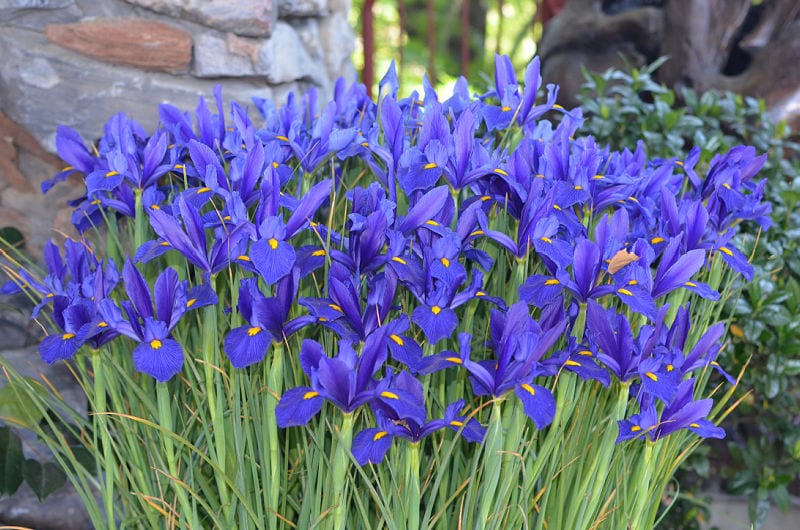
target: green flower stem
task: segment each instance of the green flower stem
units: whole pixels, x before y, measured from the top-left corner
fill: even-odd
[[[351,459],[351,451],[354,421],[354,413],[345,413],[338,433],[332,467],[330,488],[329,492],[336,498],[334,507],[332,529],[337,530],[343,530],[348,528],[347,519],[348,510],[346,478]]]
[[[495,501],[495,496],[500,477],[504,440],[502,407],[504,399],[499,397],[492,405],[491,417],[484,442],[483,464],[482,462],[483,476],[478,512],[477,527],[491,527],[488,523],[490,515],[496,515],[500,508]]]
[[[99,354],[94,356],[93,366],[94,370],[94,443],[95,447],[102,447],[102,462],[98,462],[98,469],[103,469],[105,476],[101,493],[108,528],[115,528],[114,487],[117,481],[115,475],[117,467],[112,448],[112,438],[108,428],[107,407],[106,377],[103,362]],[[99,459],[100,455],[96,452],[95,457]]]
[[[264,427],[267,431],[267,442],[266,446],[268,453],[264,460],[269,463],[268,504],[267,508],[269,515],[268,524],[270,529],[278,527],[278,518],[281,487],[283,483],[281,479],[283,473],[282,469],[281,448],[279,441],[277,423],[275,411],[279,398],[283,391],[284,365],[284,347],[282,342],[274,342],[272,356],[267,377],[267,387],[265,391],[266,399],[266,415]]]
[[[405,477],[404,483],[407,488],[407,493],[404,494],[404,500],[406,521],[405,528],[412,529],[419,528],[421,495],[420,488],[420,472],[419,443],[410,443],[405,445],[404,458],[404,463]]]
[[[208,411],[211,416],[213,457],[219,470],[214,473],[224,475],[216,478],[222,509],[227,513],[230,508],[230,500],[225,478],[226,473],[227,453],[226,436],[227,428],[224,422],[224,418],[226,403],[218,397],[226,395],[221,375],[218,370],[220,358],[218,353],[219,341],[217,334],[218,326],[218,307],[211,305],[203,309],[202,320],[202,349],[205,386],[205,393],[208,404]]]
[[[658,449],[656,443],[647,440],[644,443],[643,455],[640,457],[637,468],[637,473],[633,476],[629,477],[630,483],[630,487],[636,487],[636,500],[634,504],[635,507],[629,515],[631,522],[633,528],[644,528],[648,526],[641,526],[646,523],[652,511],[654,504],[658,504],[661,498],[655,498],[652,494],[653,489],[651,486],[654,463],[654,454]],[[652,527],[652,519],[649,527]]]
[[[167,462],[168,472],[174,479],[171,483],[176,495],[178,504],[177,511],[180,517],[187,518],[191,528],[201,528],[200,523],[197,519],[197,512],[188,497],[184,486],[176,481],[181,480],[181,475],[173,439],[168,435],[162,437],[163,449]],[[171,395],[167,383],[157,383],[156,388],[158,407],[158,422],[168,433],[174,433],[173,406]],[[180,522],[177,526],[183,526]]]

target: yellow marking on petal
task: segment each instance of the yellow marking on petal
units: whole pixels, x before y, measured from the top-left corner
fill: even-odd
[[[486,293],[483,291],[477,291],[475,294],[475,296],[480,297],[486,296]]]
[[[174,169],[185,169],[185,165],[183,164],[175,164]]]
[[[593,353],[589,350],[582,350],[578,352],[578,355],[586,356],[589,357],[593,357]]]
[[[319,392],[315,391],[314,390],[306,392],[303,396],[304,401],[305,400],[312,399],[319,396]]]
[[[463,422],[457,420],[453,420],[449,422],[449,425],[459,428],[463,426],[464,425]]]
[[[274,238],[270,238],[267,242],[272,250],[276,250],[278,248],[279,244],[278,240]]]
[[[392,392],[388,391],[381,391],[380,396],[388,399],[399,400],[399,396],[396,394]]]
[[[725,188],[730,190],[731,189],[732,189],[730,185],[731,184],[726,183],[723,183],[723,187],[725,187]]]
[[[373,441],[377,441],[388,435],[388,432],[386,431],[378,431],[373,437]]]
[[[211,191],[212,191],[210,187],[202,187],[198,189],[196,193],[199,194],[207,193]]]
[[[427,224],[431,226],[439,226],[439,223],[433,220],[429,220],[424,223]]]
[[[651,238],[651,244],[656,244],[664,242],[666,240],[662,237],[658,236]]]
[[[327,318],[323,317],[319,317],[319,322],[327,322],[328,320]]]
[[[393,340],[397,345],[401,346],[405,345],[404,344],[403,338],[396,334],[392,334],[388,337]]]
[[[629,285],[633,286],[638,285],[639,282],[637,280],[633,279],[629,281],[628,284]]]
[[[325,249],[320,249],[313,251],[311,255],[315,257],[325,256],[327,254],[326,253]]]
[[[274,161],[272,162],[272,166],[275,170],[276,169],[280,167],[280,164],[278,162]]]
[[[526,383],[527,384],[522,384],[521,387],[532,395],[535,395],[535,390],[531,385]]]
[[[507,112],[511,110],[511,107],[509,106],[505,106],[501,107],[501,109],[502,112]]]
[[[720,247],[719,250],[729,256],[733,256],[733,252],[729,249],[726,247]]]
[[[638,199],[632,196],[630,196],[627,198],[633,202],[637,203],[639,202]]]
[[[546,280],[544,283],[545,286],[550,286],[557,285],[561,284],[559,280],[555,278],[553,278]]]
[[[555,109],[563,110],[565,108],[561,105],[556,103],[557,104],[554,104],[552,108]]]
[[[716,361],[712,361],[710,364],[713,366],[718,366],[716,367],[720,366],[718,362]]]
[[[95,199],[89,203],[92,205],[97,205],[101,204],[101,200],[99,199]]]
[[[175,146],[174,142],[173,144],[169,144],[167,147],[167,149],[173,149]]]
[[[676,160],[675,163],[677,165],[682,167],[684,166],[684,162],[680,160]]]
[[[194,305],[197,301],[196,297],[191,299],[187,300],[186,305],[187,309],[188,308]]]
[[[339,305],[332,303],[327,305],[334,310],[338,312],[343,313],[343,312],[342,308]]]
[[[545,236],[541,236],[543,237],[540,237],[540,240],[544,242],[549,244],[552,243],[552,240],[549,238]]]
[[[241,255],[237,257],[236,260],[248,262],[252,260],[246,255]]]
[[[485,235],[485,233],[483,230],[479,229],[470,233],[470,236]]]
[[[119,172],[114,170],[110,171],[105,174],[106,177],[110,177],[119,175]]]
[[[699,423],[693,422],[689,424],[689,427],[694,428],[700,428],[700,425],[698,424]]]
[[[162,346],[162,342],[158,339],[154,339],[150,341],[150,346],[155,350],[159,350]]]
[[[436,163],[435,162],[431,162],[424,165],[423,168],[425,170],[433,169],[438,167]]]
[[[71,339],[75,337],[75,334],[73,333],[64,333],[62,336],[62,340],[67,340]]]
[[[74,170],[75,168],[73,166],[69,165],[62,169],[62,172]]]
[[[433,305],[435,306],[432,306],[431,310],[434,315],[438,315],[441,311],[441,308],[437,305]]]
[[[167,241],[163,241],[158,244],[161,246],[167,247],[170,246],[170,243]]]
[[[449,268],[450,264],[450,262],[448,258],[444,257],[440,260],[444,266],[445,268]]]
[[[367,148],[370,145],[369,142],[362,142],[360,145],[363,147]]]
[[[285,136],[281,135],[277,135],[276,134],[275,139],[285,142],[289,142],[289,138]]]
[[[257,335],[262,332],[262,328],[258,326],[252,326],[254,327],[250,327],[247,331],[248,336],[252,337]]]
[[[578,367],[582,366],[580,362],[572,360],[567,360],[565,363],[566,366],[578,366]]]
[[[161,210],[161,207],[159,206],[160,205],[154,204],[149,207],[153,210]]]
[[[500,168],[497,168],[493,171],[496,173],[503,176],[507,176],[508,174],[506,171]]]
[[[597,180],[605,178],[604,175],[598,174],[597,174],[592,177],[593,180]]]
[[[541,173],[538,173],[533,176],[536,178],[540,178],[544,179],[545,177],[545,175]]]
[[[46,296],[46,298],[53,298],[55,296],[54,293],[48,293]]]
[[[563,210],[562,209],[559,205],[555,204],[554,203],[553,207],[555,210],[559,211]]]
[[[454,364],[463,364],[462,360],[460,358],[456,357],[446,357],[445,360]]]
[[[653,381],[656,382],[658,381],[658,376],[655,374],[651,372],[646,372],[645,375],[646,376]]]
[[[672,372],[674,369],[674,365],[670,364],[667,364],[666,367],[667,372]]]
[[[103,328],[108,327],[108,323],[104,321],[102,321],[97,324],[97,325],[99,328]]]
[[[574,187],[574,191],[575,190],[579,191],[583,189],[584,188],[580,185],[575,185]]]
[[[688,281],[683,284],[687,287],[697,287],[697,284],[694,282]]]
[[[631,432],[638,432],[642,430],[642,428],[641,427],[637,425],[633,425],[632,427],[631,425]]]
[[[620,294],[628,296],[633,296],[633,293],[627,289],[621,288],[616,291]]]
[[[488,195],[484,195],[483,197],[482,195],[480,201],[484,202],[488,201],[492,199],[492,197]]]
[[[224,221],[231,221],[232,217],[230,215],[226,215],[221,219]]]
[[[396,257],[392,257],[391,260],[399,263],[403,265],[406,265],[407,263],[406,261],[399,257],[395,256]]]

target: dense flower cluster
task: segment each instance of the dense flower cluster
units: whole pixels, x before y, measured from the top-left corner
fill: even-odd
[[[3,290],[32,289],[42,298],[33,317],[47,304],[60,331],[42,340],[40,354],[49,363],[73,357],[83,344],[96,348],[123,335],[134,341],[134,367],[163,383],[181,372],[185,354],[173,331],[187,312],[213,304],[229,316],[223,351],[237,370],[270,360],[272,346],[301,331],[305,338],[297,360],[309,383],[284,392],[275,412],[280,427],[306,424],[327,401],[347,414],[368,405],[377,424],[354,437],[353,452],[360,464],[382,460],[395,437],[415,442],[438,429],[451,428],[473,442],[485,434],[475,414],[463,414],[465,404],[474,410],[477,396],[515,396],[539,430],[551,423],[558,405],[545,379],[565,371],[607,386],[614,380],[628,386],[640,412],[619,422],[619,441],[646,436],[654,440],[682,428],[705,437],[724,434],[707,420],[712,401],[692,397],[696,375],[710,366],[730,378],[715,362],[725,329],[721,323],[709,327],[695,343],[687,343],[695,303],[720,298],[709,271],[720,260],[748,279],[753,271],[733,239],[742,219],[769,226],[769,205],[762,202],[763,182],[753,180],[765,158],[742,146],[714,159],[705,177],[695,172],[697,150],[685,160],[647,160],[644,147],[619,153],[576,134],[582,122],[580,109],[567,111],[556,104],[557,88],[548,85],[546,102],[536,104],[540,83],[538,58],[527,67],[521,87],[506,57],[497,57],[494,89],[472,98],[463,79],[445,102],[427,85],[423,94],[400,99],[393,70],[383,80],[378,104],[368,98],[363,85],[336,83],[333,100],[319,108],[313,91],[301,98],[291,94],[284,106],[256,99],[260,126],[236,103],[225,115],[220,91],[215,92],[216,114],[202,98],[193,116],[165,103],[160,108],[161,126],[151,135],[122,113],[110,120],[100,141],[89,148],[75,131],[61,126],[56,137],[59,155],[71,165],[45,185],[45,190],[74,171],[85,175],[86,194],[75,202],[74,225],[80,233],[133,221],[149,224],[153,239],[139,242],[122,264],[98,257],[87,240],[66,241],[63,257],[54,243],[45,248],[46,277],[39,279],[24,271]],[[440,370],[460,371],[471,382],[472,393],[438,405],[440,416],[430,420],[424,378]],[[152,287],[140,271],[158,271]]]

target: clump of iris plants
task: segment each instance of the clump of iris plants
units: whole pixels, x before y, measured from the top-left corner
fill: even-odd
[[[557,105],[557,86],[541,87],[538,58],[529,63],[520,85],[507,57],[498,56],[493,89],[473,96],[462,78],[446,100],[430,87],[401,99],[393,68],[383,77],[377,102],[368,98],[364,86],[338,80],[331,102],[320,102],[313,91],[282,104],[255,98],[251,108],[232,103],[226,111],[220,88],[192,114],[162,103],[159,126],[151,134],[123,113],[112,117],[98,143],[89,144],[69,127],[58,128],[57,149],[69,166],[44,185],[45,191],[73,173],[86,183],[71,220],[79,236],[46,245],[43,270],[11,263],[4,293],[27,292],[36,303],[32,316],[48,330],[38,349],[46,363],[67,361],[89,400],[89,418],[65,409],[57,390],[7,370],[16,392],[38,404],[42,421],[27,423],[45,440],[81,495],[97,527],[280,528],[651,528],[664,512],[661,496],[673,473],[703,438],[725,436],[718,426],[737,380],[715,361],[727,336],[720,314],[738,276],[750,279],[754,270],[737,247],[737,231],[744,222],[768,228],[770,207],[763,199],[764,181],[755,178],[766,157],[739,146],[698,168],[698,149],[685,158],[648,160],[645,146],[617,152],[581,134],[582,113]],[[89,463],[75,455],[76,444],[92,455]]]

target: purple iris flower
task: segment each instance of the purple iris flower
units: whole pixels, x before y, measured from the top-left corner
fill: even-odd
[[[109,327],[139,343],[133,350],[134,365],[137,370],[149,374],[161,383],[169,380],[181,370],[184,359],[183,348],[170,334],[187,311],[218,303],[216,295],[206,283],[190,289],[186,280],[180,281],[175,270],[168,267],[159,275],[154,284],[152,296],[146,281],[130,260],[125,261],[122,276],[128,300],[121,302],[122,310],[109,298],[99,301],[98,310]]]
[[[275,296],[267,298],[259,289],[257,278],[247,278],[240,281],[238,309],[248,324],[231,329],[225,339],[224,350],[234,367],[241,368],[262,361],[272,342],[281,342],[304,327],[315,321],[314,317],[305,314],[290,320],[288,318],[296,294],[299,277],[299,270],[295,268],[292,274],[285,275],[275,286]]]
[[[633,415],[627,419],[618,421],[619,432],[616,443],[622,442],[634,438],[645,436],[651,441],[655,441],[682,429],[687,429],[704,438],[725,438],[724,430],[716,426],[707,419],[713,405],[713,399],[692,400],[695,379],[692,378],[681,382],[676,391],[673,398],[666,404],[659,416],[655,401],[647,394],[643,394],[640,405],[640,413]]]
[[[549,368],[542,366],[541,359],[563,335],[566,323],[563,319],[543,330],[530,316],[526,304],[518,303],[511,306],[505,314],[496,310],[492,311],[490,324],[493,338],[489,346],[495,354],[495,358],[476,362],[470,359],[472,336],[468,333],[459,333],[459,352],[447,351],[422,359],[419,372],[429,373],[453,366],[463,366],[469,373],[475,395],[489,395],[500,397],[513,390],[522,403],[525,414],[532,419],[538,428],[542,429],[551,423],[555,413],[555,399],[549,390],[533,382],[537,376],[548,375]]]
[[[446,407],[443,418],[420,423],[416,418],[399,416],[394,409],[387,407],[378,401],[372,402],[378,427],[365,429],[354,436],[352,447],[352,453],[361,467],[369,463],[376,464],[382,462],[391,445],[394,438],[402,438],[416,444],[423,438],[441,429],[448,428],[459,433],[469,441],[478,443],[484,438],[485,430],[477,420],[458,413],[465,405],[464,399],[459,399]],[[405,389],[418,407],[424,407],[423,390],[421,383],[406,372],[401,372],[393,378],[393,387]]]
[[[387,354],[383,332],[372,334],[364,343],[362,353],[358,354],[350,343],[340,340],[338,356],[332,358],[327,356],[321,344],[310,339],[304,339],[300,354],[300,365],[310,381],[310,386],[295,387],[285,392],[276,408],[277,423],[282,428],[307,424],[310,419],[320,411],[323,401],[327,400],[346,413],[351,413],[361,406],[376,400],[380,401],[400,416],[414,419],[421,424],[425,421],[426,411],[406,389],[392,387],[390,376],[379,380],[375,379],[377,372],[383,368]]]
[[[240,258],[240,263],[246,268],[254,270],[262,277],[267,284],[271,285],[290,272],[296,261],[296,251],[289,241],[302,230],[310,224],[315,213],[330,195],[332,180],[324,180],[311,188],[308,192],[297,204],[288,220],[284,223],[283,218],[278,213],[267,208],[260,209],[257,213],[257,223],[256,230],[258,238],[251,244],[249,255]]]
[[[180,214],[180,219],[175,215],[171,215],[159,208],[152,208],[148,210],[151,225],[161,239],[148,242],[139,248],[135,257],[136,261],[149,261],[165,250],[174,249],[183,254],[188,261],[207,274],[215,274],[226,267],[239,255],[244,253],[248,239],[247,227],[243,224],[223,230],[218,229],[210,249],[208,243],[208,235],[198,208],[180,196],[177,201],[178,207],[176,214]]]

